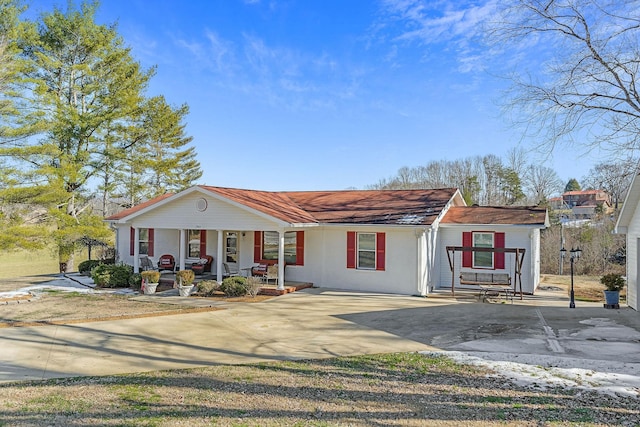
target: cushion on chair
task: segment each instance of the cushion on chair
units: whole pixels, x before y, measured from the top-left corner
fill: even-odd
[[[257,266],[252,268],[252,275],[257,276],[261,276],[266,275],[268,266],[267,264],[260,264]]]

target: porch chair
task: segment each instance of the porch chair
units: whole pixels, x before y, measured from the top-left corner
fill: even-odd
[[[265,274],[264,279],[268,285],[269,281],[270,280],[274,280],[274,283],[277,283],[278,279],[278,264],[272,264],[274,265],[270,265],[267,267],[266,276]]]
[[[158,269],[161,270],[166,270],[175,271],[176,265],[174,256],[169,254],[165,254],[161,256],[160,257],[158,263]]]
[[[224,263],[222,264],[223,268],[223,277],[228,277],[237,276],[240,274],[236,272],[232,272],[228,264],[226,263]]]
[[[146,256],[140,256],[140,262],[139,266],[141,271],[144,271],[155,270],[156,268],[153,263],[153,262],[149,257],[145,255]]]
[[[251,274],[252,276],[256,276],[262,278],[266,276],[268,265],[263,263],[262,263],[257,266],[253,267],[251,270]]]
[[[212,266],[214,260],[213,256],[209,255],[205,255],[203,259],[207,259],[207,261],[204,267],[203,273],[204,272],[211,272]]]

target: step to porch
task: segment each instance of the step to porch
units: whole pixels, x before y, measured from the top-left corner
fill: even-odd
[[[282,295],[304,289],[313,287],[313,283],[301,283],[297,284],[285,284],[284,290],[278,290],[276,285],[266,285],[262,286],[258,294],[261,295],[277,296]]]

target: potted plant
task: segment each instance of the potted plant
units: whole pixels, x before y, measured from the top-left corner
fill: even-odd
[[[195,274],[193,270],[189,269],[184,269],[186,270],[181,270],[176,273],[176,287],[178,288],[180,296],[189,296],[194,287],[193,282],[195,278]]]
[[[160,271],[148,270],[150,271],[142,271],[140,274],[142,278],[142,283],[141,288],[144,294],[154,294],[159,283],[160,277]]]
[[[606,290],[604,290],[606,306],[612,306],[617,307],[619,304],[619,297],[620,291],[624,288],[625,284],[625,279],[619,274],[610,273],[612,274],[607,274],[601,277],[600,282],[605,286]]]

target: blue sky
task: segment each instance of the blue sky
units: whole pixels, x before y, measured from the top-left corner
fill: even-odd
[[[96,19],[101,23],[118,23],[118,30],[144,67],[157,66],[157,74],[150,84],[149,95],[163,94],[172,105],[188,104],[187,132],[192,136],[204,173],[199,184],[267,190],[311,190],[361,188],[394,175],[399,168],[420,166],[434,160],[454,160],[479,155],[494,154],[501,157],[519,144],[527,150],[532,145],[501,116],[500,101],[507,82],[497,77],[473,41],[480,22],[492,13],[492,1],[346,0],[212,0],[208,1],[130,0],[103,0]],[[531,154],[531,161],[541,162],[555,169],[563,181],[584,176],[595,159],[564,151],[541,157]],[[32,1],[31,11],[48,10],[53,1]],[[66,7],[66,1],[56,3]]]

